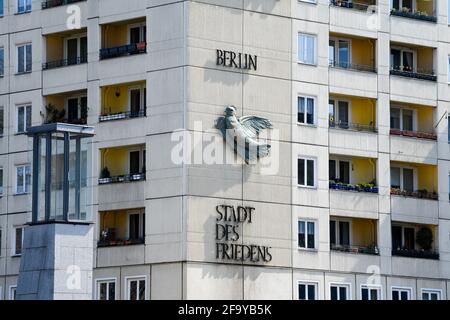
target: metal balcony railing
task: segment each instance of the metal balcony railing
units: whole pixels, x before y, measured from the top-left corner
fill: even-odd
[[[374,193],[378,193],[379,189],[376,185],[372,184],[350,184],[339,182],[340,181],[331,180],[329,183],[329,188],[332,190],[353,191],[359,192]]]
[[[371,124],[365,125],[367,124],[362,124],[354,123],[339,121],[334,121],[330,119],[329,122],[329,127],[332,128],[346,129],[351,130],[360,131],[373,132],[377,132],[377,129],[375,125]]]
[[[146,112],[145,110],[141,110],[137,112],[130,112],[132,111],[109,114],[105,114],[100,116],[99,118],[99,122],[114,121],[116,120],[129,119],[144,117],[146,116]]]
[[[79,57],[71,59],[63,59],[49,62],[43,63],[42,68],[43,70],[47,70],[57,68],[69,66],[73,65],[77,65],[85,63],[87,63],[87,56],[82,56],[84,57]]]
[[[427,190],[423,190],[411,191],[403,190],[393,187],[391,189],[391,195],[397,196],[401,196],[419,199],[434,200],[439,200],[439,195],[435,192],[428,192]]]
[[[361,11],[368,11],[368,10],[370,6],[374,6],[376,5],[376,1],[374,1],[370,4],[364,3],[360,3],[349,0],[330,0],[330,5],[338,7],[353,9]],[[376,12],[376,11],[375,7],[372,12],[372,13]]]
[[[379,250],[377,246],[376,245],[368,246],[358,246],[342,245],[330,244],[330,248],[332,251],[336,251],[348,253],[361,254],[379,255]]]
[[[103,239],[99,240],[97,246],[100,247],[111,247],[118,246],[137,245],[146,243],[144,238],[132,239],[126,239],[112,238],[110,239]]]
[[[437,136],[435,133],[427,132],[411,131],[407,130],[391,129],[390,132],[391,135],[401,136],[418,138],[430,140],[437,140]]]
[[[133,174],[116,176],[99,178],[98,182],[100,185],[118,183],[134,182],[147,180],[146,179],[146,174],[144,173],[139,173],[137,174]]]
[[[87,1],[85,0],[47,0],[49,1],[44,1],[41,6],[43,10],[51,8],[65,5],[83,1]]]
[[[334,68],[345,69],[357,71],[367,72],[376,73],[377,71],[376,67],[374,66],[365,65],[353,64],[352,63],[329,60],[329,67]]]
[[[404,249],[393,249],[392,251],[392,255],[395,256],[406,257],[417,258],[426,259],[439,260],[440,256],[438,252],[431,250],[424,250]]]
[[[392,10],[391,8],[391,15],[413,19],[436,23],[437,21],[437,17],[435,11],[431,14],[417,10],[407,9],[406,8],[398,9],[393,8]]]
[[[392,75],[405,77],[417,79],[422,80],[432,81],[436,82],[437,81],[437,77],[434,72],[435,71],[430,70],[420,69],[415,70],[401,66],[396,66],[392,68],[391,67],[390,74]]]
[[[120,46],[110,48],[100,49],[100,58],[101,60],[130,55],[146,53],[146,42],[141,42],[139,43],[131,44]]]

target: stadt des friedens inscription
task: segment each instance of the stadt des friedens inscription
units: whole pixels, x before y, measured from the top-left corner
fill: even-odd
[[[216,61],[216,65],[225,67],[238,69],[245,70],[257,70],[257,56],[248,54],[238,53],[232,51],[220,50],[216,50],[217,59]]]
[[[218,205],[216,208],[217,215],[215,228],[216,238],[216,258],[223,260],[241,262],[249,262],[253,263],[264,262],[268,262],[272,261],[272,255],[270,251],[271,247],[257,245],[255,244],[242,244],[237,242],[241,239],[242,234],[243,224],[252,224],[255,217],[255,208],[247,206]]]

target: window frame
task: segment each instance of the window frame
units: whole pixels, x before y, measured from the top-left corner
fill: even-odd
[[[341,68],[340,63],[341,63],[339,55],[339,45],[335,45],[340,43],[339,42],[339,41],[343,41],[348,42],[349,56],[347,69],[352,63],[353,56],[352,53],[352,39],[343,37],[336,37],[332,36],[334,37],[329,37],[329,42],[334,40],[335,44],[334,51],[334,56],[333,65],[337,65],[336,64]],[[330,65],[331,61],[331,57],[328,57],[328,61]],[[330,48],[330,44],[328,44],[328,55]]]
[[[12,228],[12,234],[11,239],[12,243],[11,248],[11,257],[21,257],[23,252],[24,232],[25,229],[23,225],[17,225]],[[22,229],[21,238],[22,236],[21,247],[21,252],[19,253],[17,253],[16,241],[17,239],[17,229]]]
[[[393,109],[398,109],[400,113],[400,128],[398,129],[396,128],[392,128],[390,123],[390,129],[397,130],[405,131],[403,123],[403,111],[405,110],[412,111],[413,119],[413,127],[412,131],[414,132],[417,131],[418,123],[417,110],[413,108],[410,108],[402,106],[396,105],[392,105],[394,106],[390,106],[390,117]]]
[[[16,129],[16,134],[24,134],[27,132],[28,128],[32,126],[32,111],[33,111],[31,103],[23,103],[25,104],[20,104],[16,105],[16,121],[15,125]],[[20,108],[24,108],[23,118],[23,124],[24,128],[22,129],[25,131],[19,131],[19,110]],[[28,125],[27,120],[28,118],[27,113],[29,109],[30,115],[30,122]]]
[[[297,283],[297,300],[306,301],[315,301],[320,300],[318,296],[319,292],[319,283],[318,281],[304,280],[298,280]],[[315,295],[315,299],[309,299],[309,297],[308,297],[305,299],[300,299],[299,294],[299,289],[300,285],[304,285],[306,286],[313,285],[314,287]],[[308,296],[308,291],[306,287],[306,296]]]
[[[142,111],[146,109],[145,103],[146,101],[146,84],[141,84],[143,85],[139,85],[129,86],[128,89],[128,101],[127,111],[131,113],[132,101],[132,99],[131,92],[135,90],[140,90],[140,103],[141,105],[140,112],[144,112]]]
[[[369,291],[369,297],[370,295],[370,290],[376,290],[377,292],[377,299],[375,300],[383,300],[382,287],[381,285],[371,284],[361,284],[360,287],[360,300],[364,300],[362,298],[363,295],[362,294],[363,289],[368,289]],[[371,299],[370,299],[366,301],[375,301]]]
[[[297,63],[307,65],[313,66],[317,66],[318,54],[318,47],[317,49],[318,38],[317,34],[299,32],[297,34]],[[313,54],[313,62],[303,61],[300,58],[300,38],[301,36],[310,37],[312,37],[314,41],[313,43],[314,47]],[[305,55],[304,53],[303,56]]]
[[[299,155],[297,158],[297,187],[301,188],[316,189],[317,189],[317,176],[318,168],[317,170],[318,162],[317,158],[313,157]],[[299,183],[298,168],[299,170],[298,164],[298,160],[304,160],[305,164],[304,173],[305,171],[305,177],[304,181],[305,183],[304,185],[300,184]],[[313,180],[313,185],[311,186],[306,183],[308,183],[307,174],[308,176],[307,168],[307,164],[308,160],[314,161],[313,162],[313,169],[314,173]]]
[[[4,196],[4,170],[3,166],[0,166],[0,198]],[[1,243],[1,239],[0,241]]]
[[[330,157],[329,159],[329,163],[331,161],[335,161],[335,166],[336,180],[334,181],[339,181],[341,180],[340,173],[340,164],[341,162],[345,162],[349,163],[349,184],[353,184],[353,177],[352,170],[353,164],[351,159],[349,159]],[[329,174],[329,179],[331,182],[330,176]]]
[[[100,285],[103,283],[107,283],[108,285],[108,289],[110,283],[115,283],[114,298],[115,301],[119,300],[117,298],[118,289],[117,291],[117,278],[115,277],[112,277],[108,278],[99,278],[95,279],[96,287],[95,296],[95,300],[100,300]],[[107,294],[109,297],[109,290],[107,290]],[[108,299],[104,301],[110,301],[112,300]]]
[[[329,300],[331,300],[331,289],[334,285],[335,286],[339,289],[341,287],[346,287],[346,300],[352,300],[352,296],[351,291],[352,286],[351,283],[347,282],[330,282],[329,285]],[[344,300],[340,299],[340,293],[338,289],[339,300],[338,298],[336,301],[342,301]]]
[[[15,298],[17,298],[17,284],[15,285],[11,285],[9,286],[8,295],[8,300],[16,300]],[[15,297],[14,299],[13,296],[15,296]],[[14,295],[13,293],[14,291]]]
[[[141,22],[129,24],[127,26],[127,44],[131,44],[131,35],[130,33],[131,29],[135,28],[139,28],[140,35],[139,36],[141,40],[139,43],[143,42],[147,42],[146,36],[147,32],[146,28],[147,28],[146,22],[144,21],[145,22]],[[144,30],[146,30],[145,33]]]
[[[131,281],[135,280],[137,281],[144,280],[145,284],[144,293],[144,300],[148,300],[147,280],[147,276],[145,275],[141,275],[139,276],[127,276],[124,278],[125,290],[125,294],[126,300],[130,301],[130,288],[131,290],[130,283]]]
[[[15,195],[23,195],[30,194],[32,185],[32,180],[31,182],[32,174],[32,168],[31,164],[23,164],[19,165],[16,165],[15,168]],[[23,192],[19,192],[18,189],[18,169],[20,168],[24,168],[23,180],[24,178],[23,185],[24,190]],[[30,175],[30,183],[27,189],[26,178],[26,168],[29,167]]]
[[[68,41],[76,39],[77,41],[77,58],[81,58],[81,38],[86,37],[87,39],[87,33],[82,33],[74,35],[64,38],[63,55],[64,59],[68,60]]]
[[[391,300],[393,300],[393,295],[394,291],[398,291],[400,294],[402,291],[406,291],[408,294],[408,299],[405,301],[413,300],[413,289],[412,287],[396,286],[391,286]],[[401,300],[396,300],[399,301],[403,301]],[[399,293],[399,297],[401,296]]]
[[[330,216],[330,222],[333,221],[335,222],[335,237],[336,235],[335,244],[337,246],[344,246],[343,244],[339,243],[339,236],[341,231],[340,229],[339,222],[344,222],[349,223],[349,246],[353,245],[352,237],[353,239],[353,233],[352,226],[353,228],[352,220],[351,218],[337,217],[338,218],[333,217],[332,219]],[[329,240],[331,245],[331,237]],[[331,225],[330,228],[331,230]]]
[[[317,97],[308,95],[300,94],[298,94],[296,100],[297,104],[296,111],[297,115],[297,119],[296,121],[298,125],[309,126],[317,126],[317,106],[316,108],[317,101]],[[313,122],[308,124],[307,119],[307,106],[308,108],[307,102],[310,98],[313,102]],[[299,107],[300,99],[304,99],[305,103],[304,122],[302,122],[298,121]]]
[[[0,51],[2,54],[2,59],[0,61],[0,78],[3,78],[5,75],[5,50],[4,46],[0,46]],[[1,14],[0,16],[1,18]],[[450,60],[450,57],[449,58]]]
[[[333,109],[334,115],[334,125],[333,129],[337,128],[338,129],[345,129],[341,127],[343,126],[339,126],[339,102],[343,102],[347,103],[348,113],[348,123],[347,125],[351,124],[353,120],[352,117],[352,102],[350,99],[330,97],[328,101],[328,119],[330,122],[330,114],[329,110],[330,106],[330,102],[333,101],[333,105],[334,111]]]
[[[32,2],[34,1],[30,0],[17,0],[16,3],[16,13],[19,14],[23,14],[32,12]],[[20,7],[19,5],[21,1],[23,1],[24,5],[23,7],[24,9],[23,11],[19,11]]]
[[[399,165],[392,165],[391,164],[390,169],[396,168],[400,169],[400,190],[405,190],[404,187],[404,178],[403,180],[404,173],[403,171],[404,169],[413,170],[413,192],[416,190],[418,190],[418,177],[417,168],[415,167]],[[390,183],[390,187],[393,188],[392,183],[392,176],[391,176]],[[390,176],[391,174],[391,170],[390,172]]]
[[[17,75],[26,74],[31,73],[33,68],[32,69],[33,61],[32,59],[33,55],[33,51],[32,42],[25,42],[27,43],[17,44],[16,46],[17,58],[16,56],[17,68],[16,66]],[[19,60],[20,62],[19,49],[20,47],[24,47],[24,51],[23,62],[24,70],[22,71],[19,70]],[[27,52],[27,47],[30,46],[31,56],[31,61],[29,71],[27,68],[27,57],[28,59]]]
[[[433,301],[430,299],[423,299],[423,295],[426,294],[436,294],[438,295],[438,299],[436,300],[442,300],[443,295],[443,291],[442,289],[426,288],[421,288],[421,291],[420,300]]]
[[[133,215],[139,215],[139,232],[140,238],[144,239],[145,242],[145,209],[130,209],[132,210],[127,210],[126,215],[127,216],[126,223],[126,232],[127,238],[130,238],[130,216]]]
[[[395,70],[394,68],[392,56],[392,50],[395,50],[400,51],[400,66],[403,68],[398,70],[404,72],[418,73],[417,72],[417,50],[406,47],[398,46],[391,46],[390,49],[390,68],[391,70]],[[403,57],[405,52],[412,53],[413,59],[413,70],[409,71],[405,71],[403,67],[404,67],[404,62]]]
[[[297,249],[307,251],[317,251],[318,249],[318,220],[306,218],[299,217],[297,220]],[[308,229],[308,223],[313,223],[314,225],[314,247],[312,248],[308,248],[308,234],[309,236]],[[301,247],[299,244],[300,229],[299,228],[299,222],[304,222],[305,224],[305,247]]]

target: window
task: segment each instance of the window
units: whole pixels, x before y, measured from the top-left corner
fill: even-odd
[[[17,48],[17,71],[20,75],[20,73],[24,73],[31,72],[32,68],[32,45],[30,44],[22,44],[24,45],[19,45]]]
[[[449,173],[448,180],[448,186],[449,200],[450,202],[450,175]]]
[[[350,221],[349,221],[333,219],[331,220],[330,221],[330,245],[333,246],[350,246],[351,244],[351,240],[350,242],[351,237],[350,232],[351,234],[351,225]]]
[[[343,68],[348,68],[351,63],[351,41],[347,39],[330,38],[329,43],[329,62],[330,66],[335,66]]]
[[[303,124],[309,124],[313,125],[315,122],[314,115],[315,103],[315,99],[311,97],[305,97],[299,96],[297,102],[297,119],[298,123]]]
[[[127,278],[126,280],[127,294],[127,300],[145,300],[146,298],[146,277],[135,277],[131,278]]]
[[[390,171],[391,175],[391,187],[397,189],[403,190],[405,191],[412,192],[416,189],[415,184],[416,186],[416,173],[414,168],[402,167],[391,167]]]
[[[32,106],[30,105],[22,105],[17,107],[17,133],[25,133],[31,126],[32,110]]]
[[[146,108],[146,87],[144,86],[141,86],[137,87],[133,87],[129,89],[129,110],[132,117],[135,116],[139,116]]]
[[[0,17],[3,17],[4,13],[4,1],[2,0],[0,0]]]
[[[411,298],[411,289],[409,288],[405,288],[393,287],[392,290],[392,300],[410,300]]]
[[[316,231],[315,228],[315,221],[299,220],[298,223],[298,246],[299,248],[308,249],[315,249],[316,246],[315,241],[316,237],[315,236]]]
[[[409,10],[413,10],[415,7],[415,0],[392,0],[392,8],[398,10],[400,10],[404,8],[408,8]]]
[[[416,115],[414,110],[410,109],[399,108],[393,107],[390,111],[390,123],[391,129],[395,129],[405,131],[414,131],[415,127],[415,123]]]
[[[85,96],[81,96],[77,97],[72,97],[67,99],[67,119],[69,123],[76,123],[81,121],[82,120],[86,120],[87,114],[87,97]]]
[[[413,227],[393,225],[391,230],[392,236],[392,249],[395,250],[405,249],[406,250],[415,250],[415,228]]]
[[[15,285],[9,287],[9,300],[16,300],[16,292],[17,286]]]
[[[441,290],[427,289],[422,289],[422,300],[441,300]]]
[[[3,169],[4,168],[0,167],[0,196],[4,195],[3,194]]]
[[[315,159],[299,158],[298,161],[298,185],[304,187],[315,187]]]
[[[65,57],[67,60],[67,64],[70,65],[87,62],[87,37],[84,35],[77,36],[65,39]]]
[[[300,34],[298,36],[298,62],[308,64],[316,64],[316,35]]]
[[[351,182],[350,171],[351,166],[350,161],[342,160],[338,160],[330,159],[329,162],[329,180],[348,184]]]
[[[391,69],[401,71],[412,72],[416,70],[416,53],[414,50],[403,48],[391,48]]]
[[[128,232],[128,236],[129,240],[135,241],[139,240],[144,241],[145,235],[145,212],[137,210],[129,212],[129,218],[128,225],[129,227]]]
[[[30,192],[31,188],[31,165],[22,165],[16,167],[16,194],[26,194]]]
[[[2,229],[0,229],[0,258],[2,254],[2,243],[3,245],[2,240]],[[1,298],[1,286],[0,288],[0,300]]]
[[[142,42],[146,42],[146,26],[143,22],[142,24],[134,24],[129,26],[129,43],[132,44],[136,44]]]
[[[317,295],[318,287],[317,283],[307,282],[299,282],[298,285],[298,299],[301,300],[316,300],[318,299]]]
[[[4,132],[4,108],[2,107],[0,107],[0,137],[3,136]]]
[[[4,75],[4,48],[2,47],[0,47],[0,77],[3,77]]]
[[[97,300],[116,300],[116,280],[114,279],[107,279],[103,280],[97,280]]]
[[[329,99],[329,117],[330,127],[338,127],[344,129],[348,129],[350,122],[350,102],[343,100],[339,100]]]
[[[381,288],[377,286],[362,285],[361,288],[361,300],[380,300],[381,298]]]
[[[13,256],[17,256],[22,254],[23,240],[24,233],[23,230],[24,230],[23,227],[15,227],[13,231],[13,247],[12,245],[13,250],[12,254]]]
[[[17,11],[18,13],[22,13],[31,12],[32,8],[32,0],[17,0]]]
[[[333,300],[349,300],[349,288],[350,288],[348,284],[331,284],[330,287],[330,299]]]
[[[450,56],[448,56],[448,83],[450,83]],[[450,3],[449,4],[450,6]],[[449,9],[450,11],[450,8]]]

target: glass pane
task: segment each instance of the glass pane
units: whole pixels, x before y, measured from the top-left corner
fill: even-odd
[[[305,243],[305,239],[306,235],[305,223],[304,221],[299,221],[298,224],[298,246],[302,248],[304,248],[306,247]]]
[[[25,50],[24,46],[20,46],[19,48],[18,46],[18,72],[20,73],[25,71],[25,64],[24,66],[25,58]]]
[[[403,70],[406,71],[413,71],[413,53],[411,52],[403,52]]]
[[[76,37],[75,39],[71,39],[67,40],[67,56],[68,64],[75,64],[77,63],[78,53],[78,40]]]
[[[133,175],[134,174],[138,174],[141,172],[140,163],[140,151],[132,151],[134,152],[130,152],[129,157],[130,157],[129,162],[130,160],[130,170],[129,174]]]
[[[335,117],[335,104],[333,100],[329,100],[329,118],[330,126],[333,127],[336,120]]]
[[[131,240],[135,240],[139,239],[140,228],[138,227],[140,226],[139,221],[139,214],[133,214],[129,216],[129,237]]]
[[[18,126],[17,130],[20,134],[21,133],[25,131],[25,108],[23,107],[19,107],[18,110]]]
[[[408,292],[406,291],[401,291],[401,300],[408,300]]]
[[[141,89],[134,89],[130,91],[130,104],[131,102],[130,108],[131,114],[138,114],[141,108]]]
[[[313,64],[315,63],[315,58],[314,54],[315,50],[314,45],[315,47],[315,38],[312,36],[308,36],[307,39],[307,62]]]
[[[302,284],[300,284],[299,287],[299,300],[306,300],[306,285]]]
[[[400,8],[400,0],[393,0],[392,3],[393,8],[399,10]]]
[[[4,74],[4,49],[2,48],[0,48],[0,75],[3,76]],[[1,16],[1,12],[0,14]]]
[[[144,280],[140,280],[139,283],[139,300],[145,300],[145,282]]]
[[[137,286],[138,282],[133,280],[129,282],[129,296],[130,300],[137,300]]]
[[[336,65],[335,64],[335,40],[329,40],[329,64],[332,66]]]
[[[79,119],[78,110],[79,105],[78,100],[79,102],[78,98],[70,98],[72,99],[68,99],[68,113],[67,117],[69,122],[72,122],[78,119]]]
[[[414,250],[415,248],[415,230],[412,228],[404,228],[404,248],[408,250]]]
[[[15,254],[17,254],[18,255],[22,253],[22,235],[23,229],[21,228],[16,228],[15,241]]]
[[[27,130],[31,127],[32,121],[31,116],[32,118],[31,106],[26,106],[26,130]]]
[[[330,244],[335,245],[336,243],[336,221],[332,220],[330,220]]]
[[[402,228],[399,226],[392,226],[391,231],[392,229],[392,249],[396,250],[400,250],[402,247]]]
[[[314,99],[308,98],[307,101],[307,123],[310,124],[314,124]]]
[[[32,70],[32,46],[30,45],[26,45],[26,70],[27,72]]]
[[[403,127],[402,130],[414,131],[413,130],[413,112],[414,111],[410,110],[403,109],[402,112],[403,123]]]
[[[338,300],[338,288],[335,286],[331,286],[330,292],[331,294],[331,300]]]
[[[329,180],[332,181],[336,181],[336,160],[329,160]]]
[[[402,0],[402,8],[407,8],[411,10],[413,9],[413,0]]]
[[[305,160],[303,159],[298,159],[298,184],[304,186],[305,184]]]
[[[52,139],[51,174],[51,196],[50,219],[63,220],[63,200],[64,196],[63,192],[64,172],[64,134],[60,133],[52,133]]]
[[[400,122],[400,109],[396,108],[391,108],[390,117],[390,125],[392,129],[396,129],[400,130],[401,129]]]
[[[100,290],[99,299],[102,300],[107,300],[107,283],[100,283],[100,288],[99,292]]]
[[[363,288],[361,294],[362,301],[363,300],[369,300],[368,288],[367,290],[367,288]]]
[[[400,168],[393,167],[392,166],[390,170],[391,178],[391,187],[394,188],[399,189],[401,188],[400,177]]]
[[[115,300],[115,284],[116,283],[113,282],[109,283],[109,289],[108,296],[109,300]]]
[[[307,185],[310,186],[314,186],[314,161],[312,160],[307,160]]]
[[[349,43],[348,41],[339,40],[339,66],[343,68],[347,68],[349,66],[350,62]]]
[[[371,289],[370,292],[370,299],[373,300],[378,300],[378,290],[376,289]]]
[[[347,300],[347,288],[345,287],[339,287],[339,300]]]
[[[350,241],[349,226],[349,222],[341,221],[339,223],[339,238],[340,244],[346,246],[350,245]]]
[[[305,98],[301,97],[298,97],[298,122],[300,123],[304,123],[305,121]]]
[[[340,126],[341,128],[345,128],[348,126],[349,120],[349,113],[348,102],[344,101],[339,101],[338,104],[338,114]]]
[[[400,70],[401,68],[400,63],[401,65],[401,54],[400,50],[394,49],[392,49],[391,52],[391,68],[395,70]]]
[[[308,285],[308,300],[316,300],[315,293],[315,285]]]
[[[315,248],[315,224],[312,222],[308,222],[307,225],[307,234],[308,248],[311,249]]]
[[[392,293],[392,300],[399,300],[399,292],[396,290],[395,289]]]
[[[350,163],[347,161],[339,161],[339,178],[340,182],[348,184],[350,183]]]
[[[18,194],[24,193],[24,167],[18,167],[17,170],[17,175],[16,179],[17,183],[17,190],[16,190]]]
[[[87,37],[81,37],[80,40],[80,62],[86,62],[87,60]]]
[[[409,169],[405,168],[403,170],[403,189],[407,191],[412,192],[414,191],[414,173],[413,169]]]
[[[135,28],[130,28],[130,43],[133,44],[139,43],[141,41],[140,38],[140,27],[133,27]]]

